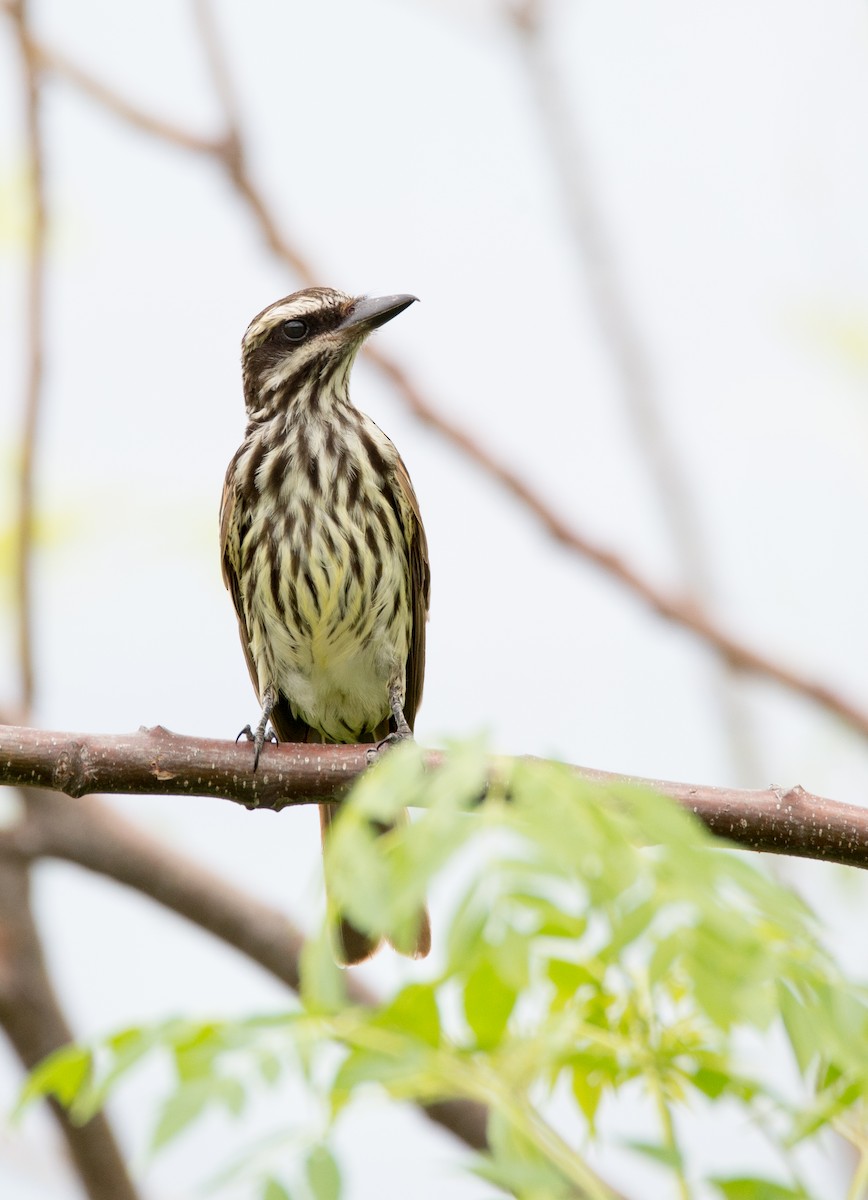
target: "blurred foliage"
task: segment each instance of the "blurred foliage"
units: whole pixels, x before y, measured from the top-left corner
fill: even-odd
[[[645,1098],[660,1136],[626,1143],[623,1152],[641,1155],[649,1172],[671,1176],[678,1195],[771,1200],[811,1196],[798,1174],[794,1151],[833,1126],[864,1148],[864,1096],[868,1095],[868,994],[844,978],[820,943],[814,919],[800,900],[735,851],[725,848],[674,803],[636,788],[592,788],[563,766],[541,762],[497,763],[495,781],[480,745],[451,748],[441,770],[427,774],[415,745],[395,750],[359,781],[336,824],[327,857],[332,902],[345,907],[355,924],[401,944],[412,938],[412,915],[439,875],[446,873],[459,896],[451,920],[435,928],[435,962],[408,967],[415,977],[372,1010],[347,1002],[344,973],[333,964],[327,930],[305,947],[301,997],[293,1011],[243,1020],[176,1021],[122,1031],[95,1044],[65,1049],[44,1062],[27,1082],[21,1103],[52,1093],[82,1122],[98,1109],[118,1082],[146,1056],[169,1057],[175,1082],[154,1122],[152,1148],[163,1148],[207,1111],[240,1112],[265,1090],[288,1078],[310,1090],[312,1123],[255,1148],[223,1178],[249,1175],[261,1200],[338,1200],[342,1175],[328,1144],[334,1124],[359,1094],[375,1086],[397,1100],[469,1099],[488,1106],[490,1151],[476,1160],[474,1171],[509,1194],[529,1199],[615,1195],[591,1168],[586,1149],[601,1140],[619,1103]],[[777,1181],[748,1176],[708,1179],[681,1153],[678,1119],[687,1112],[716,1126],[724,1112],[761,1131],[786,1169]],[[422,809],[419,819],[378,837],[372,825],[392,819],[408,803]],[[861,1196],[867,1159],[861,1155],[850,1196]],[[783,1087],[770,1049],[777,1043],[790,1081]]]
[[[31,242],[33,230],[33,217],[30,204],[30,181],[27,169],[23,165],[14,169],[0,172],[0,253],[25,249]]]
[[[17,490],[20,473],[19,453],[11,453],[8,449],[0,459],[0,538],[0,605],[13,605],[16,601],[15,593],[18,549],[20,537]],[[33,538],[35,547],[39,550],[51,549],[68,541],[80,524],[78,516],[71,506],[62,511],[37,511],[34,516]]]

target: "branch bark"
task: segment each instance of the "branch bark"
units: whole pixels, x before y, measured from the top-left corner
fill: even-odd
[[[195,795],[221,797],[248,807],[278,811],[286,807],[337,799],[367,767],[370,746],[266,745],[258,770],[254,774],[250,746],[212,739],[188,738],[158,726],[128,735],[100,735],[48,732],[16,726],[0,726],[0,783],[46,789],[77,797],[96,791],[123,794]],[[627,776],[575,766],[576,775],[606,792],[616,792],[620,786],[641,786],[672,798],[702,821],[714,834],[751,849],[868,868],[868,809],[813,794],[798,786],[754,790],[732,789]],[[428,751],[425,759],[434,770],[444,758],[439,751]],[[504,760],[492,759],[493,770]]]
[[[49,1054],[74,1040],[66,1021],[48,975],[30,903],[29,863],[10,854],[0,854],[0,1024],[26,1070],[30,1070]],[[138,1194],[127,1173],[122,1156],[106,1118],[100,1113],[82,1126],[73,1124],[64,1108],[52,1099],[50,1105],[75,1165],[81,1183],[91,1200],[138,1200]]]

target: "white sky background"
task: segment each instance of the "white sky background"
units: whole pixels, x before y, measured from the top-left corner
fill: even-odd
[[[661,393],[665,420],[691,484],[716,583],[718,619],[751,644],[868,702],[866,658],[868,475],[868,11],[857,1],[590,0],[560,4],[550,40],[590,154],[593,176]],[[410,367],[442,409],[491,446],[586,530],[661,582],[678,582],[677,567],[573,248],[514,42],[492,3],[250,0],[218,7],[258,175],[288,235],[320,269],[322,283],[373,295],[410,290],[423,301],[378,334],[380,346]],[[223,473],[244,429],[237,347],[250,316],[298,283],[270,259],[243,207],[211,165],[135,133],[58,83],[46,106],[52,240],[47,385],[38,469],[41,506],[63,533],[38,562],[38,723],[61,729],[123,731],[158,722],[192,735],[231,736],[258,713],[219,570],[216,521]],[[357,367],[353,397],[395,439],[415,481],[430,540],[433,584],[426,694],[416,733],[426,743],[487,730],[495,747],[647,775],[715,783],[737,781],[710,688],[710,656],[687,635],[661,623],[595,570],[546,541],[530,517],[409,417],[372,370]],[[255,967],[141,899],[65,866],[45,865],[36,874],[36,900],[51,963],[75,1028],[84,1035],[173,1013],[244,1012],[284,1004],[285,993]],[[208,134],[217,116],[186,4],[31,0],[40,35],[147,109]],[[120,810],[311,926],[320,912],[318,837],[314,811],[253,815],[213,800],[117,800]],[[458,1174],[459,1151],[420,1120],[373,1106],[341,1128],[350,1196],[484,1198],[493,1190]],[[779,781],[858,802],[868,786],[866,748],[828,717],[764,684],[745,687],[762,754],[757,786]],[[10,210],[23,156],[19,78],[12,40],[0,26],[0,430],[3,475],[11,476],[20,409],[22,248]],[[829,919],[831,941],[851,969],[864,973],[864,888],[828,868],[776,863]],[[26,1199],[77,1195],[45,1148],[50,1128],[34,1116],[21,1131],[0,1133],[0,1193]],[[145,1171],[145,1195],[176,1200],[222,1162],[236,1131],[216,1121]],[[114,1108],[128,1150],[141,1151],[148,1107],[163,1085],[155,1074],[123,1093]],[[743,1129],[696,1135],[702,1163],[733,1170],[760,1161]],[[665,1195],[659,1179],[620,1158],[608,1178],[644,1200]],[[419,969],[381,955],[363,974],[384,985]],[[0,1059],[0,1105],[9,1105],[18,1085],[10,1056]],[[15,678],[11,631],[2,633],[3,675]],[[835,1154],[813,1168],[828,1181]]]

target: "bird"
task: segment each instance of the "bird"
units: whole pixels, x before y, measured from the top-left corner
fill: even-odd
[[[372,298],[311,286],[271,303],[252,319],[242,339],[241,362],[247,422],[244,437],[227,470],[219,515],[223,579],[233,601],[248,669],[261,706],[261,720],[241,731],[253,742],[255,770],[266,741],[387,744],[411,738],[422,694],[430,581],[428,548],[419,506],[407,469],[391,440],[350,401],[349,378],[356,355],[368,336],[418,300],[409,293]],[[365,961],[380,943],[341,914],[333,930],[333,951],[342,966]],[[426,908],[418,913],[412,957],[425,957],[432,937]],[[338,806],[320,804],[321,831],[324,845]]]

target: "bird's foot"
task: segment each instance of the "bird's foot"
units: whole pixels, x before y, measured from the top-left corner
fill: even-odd
[[[262,749],[266,741],[277,743],[278,738],[269,723],[275,700],[273,688],[269,685],[266,689],[263,698],[263,707],[261,717],[254,731],[249,724],[237,735],[236,742],[243,736],[254,745],[254,773],[257,768]]]
[[[413,739],[413,735],[408,725],[403,728],[389,734],[374,746],[367,750],[367,760],[369,765],[377,761],[381,755],[388,751],[391,747]]]
[[[236,743],[243,737],[254,745],[254,772],[256,771],[263,746],[266,742],[277,744],[278,740],[273,728],[269,725],[268,718],[264,715],[254,731],[249,724],[240,731],[236,738]]]

